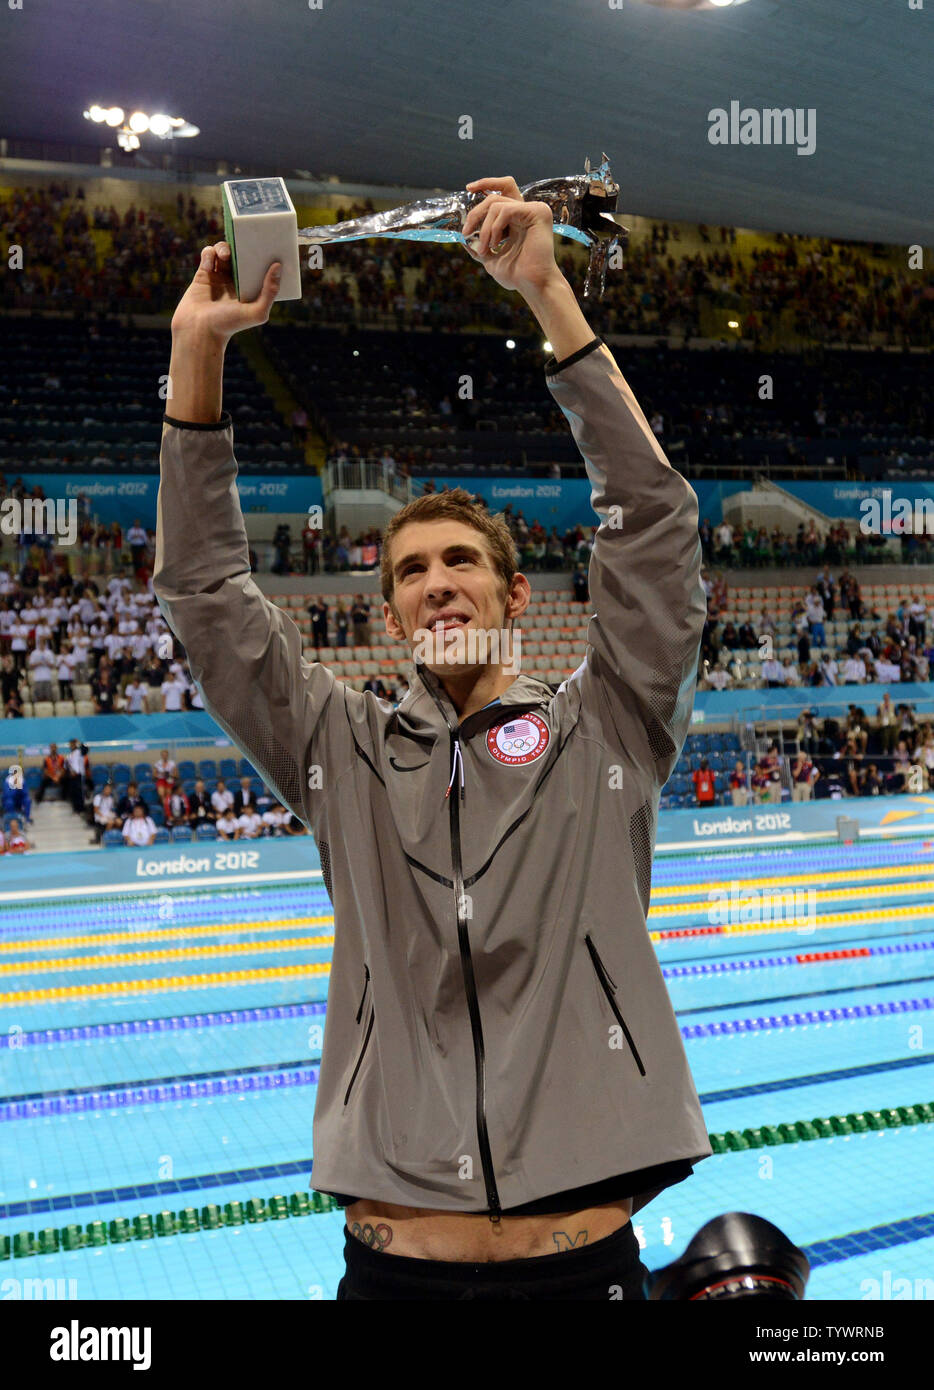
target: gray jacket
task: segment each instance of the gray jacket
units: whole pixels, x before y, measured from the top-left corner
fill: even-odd
[[[645,1180],[634,1196],[666,1184],[645,1179],[644,1169],[712,1153],[684,1047],[646,924],[659,794],[679,755],[689,724],[705,610],[695,494],[667,461],[608,348],[597,339],[564,363],[546,363],[546,383],[569,422],[592,483],[591,503],[601,518],[590,563],[591,616],[585,660],[556,692],[533,674],[520,674],[499,699],[462,722],[432,673],[421,667],[399,709],[339,681],[325,665],[305,659],[296,624],[261,593],[250,573],[229,414],[215,427],[163,426],[154,587],[162,613],[185,648],[206,708],[315,837],[334,913],[335,937],[313,1136],[313,1187],[387,1202],[468,1213],[507,1211],[542,1197],[631,1172]]]

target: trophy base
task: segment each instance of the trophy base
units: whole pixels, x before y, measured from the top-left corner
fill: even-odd
[[[242,302],[251,302],[259,295],[268,267],[276,260],[282,263],[282,276],[276,300],[292,300],[301,298],[301,277],[296,213],[282,178],[227,180],[222,185],[225,237],[231,248],[232,271],[237,295]]]

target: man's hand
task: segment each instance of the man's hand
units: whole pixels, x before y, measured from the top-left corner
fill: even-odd
[[[202,249],[199,266],[191,283],[176,308],[171,325],[173,335],[195,333],[225,344],[235,333],[266,322],[279,287],[282,265],[275,261],[267,271],[260,294],[251,303],[242,303],[238,300],[232,275],[230,246],[222,241]]]
[[[553,212],[545,203],[524,201],[514,178],[487,178],[467,183],[467,191],[489,192],[488,196],[468,212],[462,229],[464,236],[480,231],[476,249],[467,246],[468,251],[501,286],[521,294],[539,323],[559,364],[589,344],[595,336],[583,315],[570,285],[558,267],[554,252]]]
[[[202,249],[198,270],[176,309],[171,323],[172,342],[166,410],[168,416],[188,423],[217,423],[221,420],[223,362],[227,341],[238,332],[267,322],[280,282],[281,264],[275,261],[267,271],[260,294],[251,303],[241,303],[237,297],[232,276],[229,246],[225,241]]]
[[[505,288],[525,294],[538,292],[562,276],[554,256],[553,213],[545,203],[525,202],[514,178],[487,178],[467,183],[466,190],[473,192],[489,191],[488,196],[468,212],[462,230],[464,237],[479,231],[479,239],[475,248],[467,247],[469,254],[481,263],[494,279]]]

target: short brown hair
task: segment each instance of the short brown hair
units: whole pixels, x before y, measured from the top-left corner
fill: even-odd
[[[383,538],[380,575],[382,596],[387,603],[393,603],[394,585],[391,554],[393,537],[407,523],[452,520],[469,525],[482,534],[486,541],[493,566],[502,582],[505,597],[518,570],[519,557],[503,513],[491,514],[464,489],[459,487],[436,493],[424,494],[405,505],[388,523]]]

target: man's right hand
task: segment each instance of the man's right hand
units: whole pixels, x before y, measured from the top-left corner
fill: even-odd
[[[236,332],[266,323],[279,287],[282,263],[274,262],[267,271],[260,294],[251,302],[242,304],[237,297],[232,274],[230,246],[223,241],[202,249],[199,267],[191,283],[179,303],[172,318],[171,328],[174,336],[194,334],[225,344]]]

